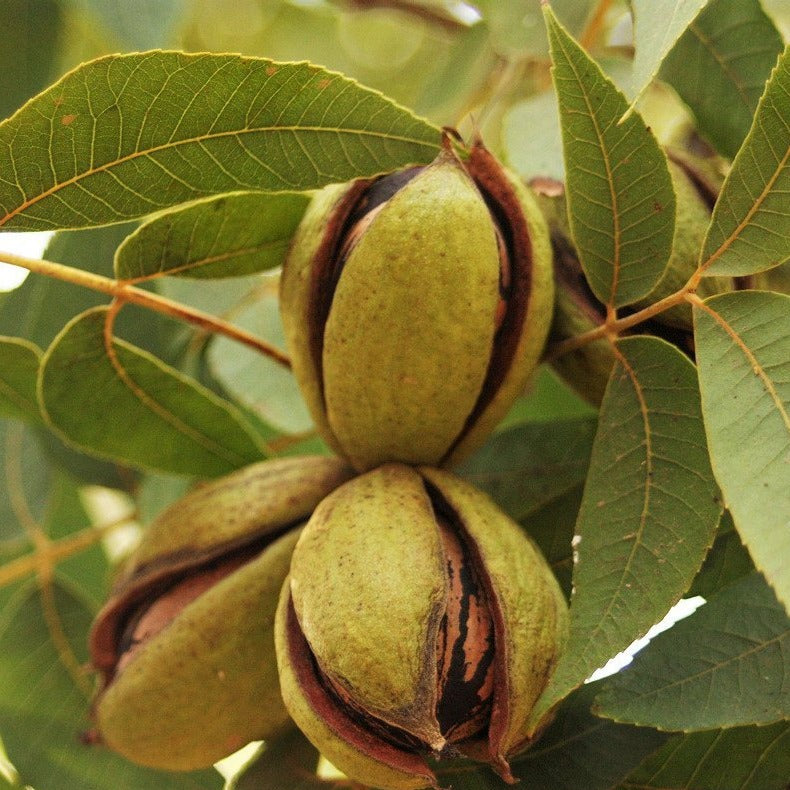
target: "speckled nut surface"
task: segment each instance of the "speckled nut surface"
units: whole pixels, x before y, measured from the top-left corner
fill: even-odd
[[[290,722],[279,692],[272,632],[277,601],[301,527],[321,499],[350,477],[351,470],[337,459],[312,457],[265,461],[200,486],[162,513],[150,527],[114,587],[113,595],[94,621],[90,643],[92,662],[101,675],[102,688],[94,702],[93,714],[100,739],[110,748],[142,765],[169,770],[190,770],[208,766],[251,741],[280,732]]]
[[[507,171],[480,145],[475,145],[464,163],[448,148],[428,167],[407,169],[379,179],[325,188],[316,196],[295,237],[281,280],[281,310],[293,368],[318,429],[329,444],[361,471],[388,461],[452,465],[481,444],[524,386],[543,349],[553,303],[550,247],[545,222],[529,190]]]
[[[525,745],[527,718],[554,668],[566,636],[567,606],[548,564],[526,534],[484,494],[451,473],[433,468],[387,464],[340,487],[319,505],[299,538],[277,613],[276,642],[283,697],[295,722],[332,763],[354,780],[379,788],[419,788],[437,785],[425,757],[463,755],[485,760],[507,780],[512,780],[507,758]]]

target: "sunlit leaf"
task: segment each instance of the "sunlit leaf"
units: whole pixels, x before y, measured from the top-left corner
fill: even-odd
[[[711,223],[702,251],[700,261],[707,275],[746,275],[777,266],[790,258],[790,50],[786,48],[765,89],[748,135],[732,166],[713,212]]]
[[[674,790],[679,787],[685,790],[786,790],[790,767],[790,723],[782,722],[771,726],[734,728],[672,737],[656,754],[651,756],[619,786],[618,790]]]
[[[649,630],[684,595],[710,547],[721,510],[709,462],[702,422],[696,372],[687,358],[673,346],[652,337],[633,337],[617,342],[617,361],[605,393],[576,531],[570,640],[551,681],[533,713],[533,722],[615,655]]]
[[[720,153],[732,159],[737,153],[752,124],[752,119],[767,80],[783,47],[782,38],[757,0],[711,0],[682,36],[664,61],[660,73],[661,78],[671,84],[696,117],[700,131],[711,141]]]
[[[637,113],[619,123],[628,106],[625,98],[599,68],[559,24],[547,5],[544,10],[551,44],[554,83],[559,102],[565,163],[569,218],[581,265],[597,298],[604,304],[616,307],[631,303],[647,295],[660,280],[669,258],[673,239],[676,201],[666,160],[654,137]]]
[[[790,619],[760,574],[755,573],[725,589],[692,615],[653,639],[628,668],[610,679],[598,700],[597,712],[618,721],[658,727],[667,730],[700,730],[757,724],[771,724],[790,717],[790,687],[786,681],[790,671]]]
[[[82,666],[87,658],[85,646],[92,613],[84,600],[57,582],[53,587],[41,593],[34,585],[25,585],[0,611],[0,721],[0,732],[10,757],[19,772],[23,785],[29,784],[39,790],[62,790],[67,787],[82,790],[116,790],[120,787],[133,787],[154,790],[218,790],[223,785],[215,771],[181,774],[158,772],[139,767],[102,747],[84,745],[80,735],[90,729],[89,702],[91,683]]]
[[[36,395],[36,382],[41,354],[40,349],[32,343],[18,338],[4,337],[0,336],[0,417],[12,417],[39,422],[40,416]]]
[[[714,471],[738,530],[756,565],[775,589],[779,598],[790,608],[790,528],[790,351],[790,296],[764,292],[745,291],[721,295],[694,305],[695,335],[704,417]]]
[[[105,345],[104,332],[106,309],[96,307],[70,322],[45,354],[40,376],[40,397],[48,422],[70,441],[101,456],[116,458],[133,465],[188,475],[211,476],[222,474],[262,458],[262,449],[254,434],[230,404],[152,356],[120,340],[114,340],[110,348]]]
[[[634,42],[635,52],[631,90],[632,96],[639,97],[655,76],[663,60],[692,21],[709,0],[631,0],[634,18]]]
[[[309,202],[309,196],[302,194],[233,193],[201,201],[179,211],[167,212],[142,225],[121,244],[116,253],[115,272],[117,278],[129,281],[143,280],[162,275],[202,278],[241,276],[273,268],[282,264],[293,234]]]
[[[77,68],[0,125],[0,226],[9,229],[45,229],[88,226],[132,219],[178,203],[232,190],[306,190],[331,182],[388,171],[411,162],[428,162],[437,155],[439,131],[381,95],[340,75],[305,63],[293,64],[229,55],[191,54],[155,51],[139,54],[106,56]]]

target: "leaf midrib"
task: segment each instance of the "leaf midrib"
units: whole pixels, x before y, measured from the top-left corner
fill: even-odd
[[[130,153],[99,166],[88,169],[64,181],[59,182],[30,199],[26,200],[15,209],[0,218],[0,228],[16,216],[50,196],[89,177],[142,157],[147,157],[162,151],[176,150],[179,146],[190,145],[224,138],[244,135],[289,132],[311,132],[337,135],[342,134],[373,138],[419,146],[437,151],[438,146],[417,138],[368,130],[339,127],[290,125],[286,126],[265,126],[232,130],[198,136],[154,146]]]

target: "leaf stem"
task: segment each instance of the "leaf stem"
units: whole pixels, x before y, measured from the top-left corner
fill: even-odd
[[[120,301],[132,303],[199,327],[206,331],[221,334],[249,347],[271,359],[286,368],[290,369],[290,359],[276,347],[228,322],[204,312],[181,304],[161,295],[143,290],[124,282],[47,260],[32,259],[3,251],[0,255],[0,260],[36,273],[106,294]]]
[[[694,277],[682,288],[676,292],[643,309],[622,318],[615,318],[613,311],[605,322],[596,328],[553,344],[544,356],[543,362],[551,362],[568,353],[576,350],[593,341],[607,337],[611,339],[623,332],[653,317],[658,314],[687,300],[688,295],[692,292],[692,284]]]
[[[130,514],[110,523],[100,526],[86,528],[57,541],[47,541],[45,545],[39,545],[33,553],[27,554],[0,566],[0,588],[8,585],[31,574],[39,571],[44,567],[51,570],[56,564],[96,544],[108,533],[125,524],[134,521],[134,515]]]

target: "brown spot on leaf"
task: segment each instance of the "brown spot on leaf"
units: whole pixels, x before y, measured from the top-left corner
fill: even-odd
[[[62,125],[67,126],[71,124],[78,116],[75,114],[69,114],[62,116],[61,121]]]
[[[276,72],[277,74],[278,69],[276,66],[272,65],[268,65],[265,70],[266,75],[269,76],[273,76]]]
[[[661,203],[657,201],[656,201],[653,206],[654,210],[656,213],[660,213],[663,209],[663,207]]]
[[[332,81],[332,80],[328,78],[324,78],[320,80],[319,80],[317,84],[317,89],[322,90],[329,86]]]

